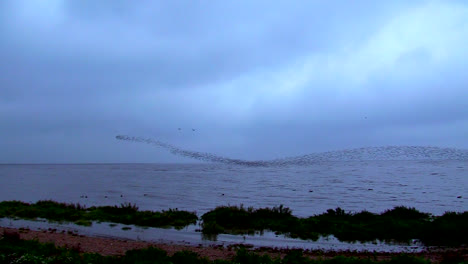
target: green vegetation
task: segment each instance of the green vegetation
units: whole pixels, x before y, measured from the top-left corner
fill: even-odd
[[[205,236],[214,236],[221,233],[242,234],[260,232],[269,230],[295,238],[316,240],[321,236],[333,235],[342,241],[351,242],[358,241],[365,242],[377,240],[385,241],[408,242],[412,239],[418,239],[426,245],[456,246],[468,243],[468,211],[461,213],[448,212],[441,216],[433,216],[427,213],[423,213],[413,208],[397,207],[379,214],[364,211],[357,213],[349,213],[340,208],[330,209],[325,213],[305,218],[300,218],[293,215],[291,209],[281,206],[277,207],[256,209],[233,206],[226,206],[218,207],[202,215],[202,231]],[[30,219],[43,218],[53,221],[67,221],[82,225],[89,226],[94,221],[101,221],[148,227],[174,227],[179,229],[197,222],[198,218],[196,213],[169,209],[161,212],[139,211],[137,205],[123,204],[119,206],[107,206],[86,208],[78,204],[68,204],[51,201],[40,201],[34,204],[30,204],[18,201],[5,201],[0,203],[0,217],[14,217]],[[123,227],[127,231],[130,227]]]
[[[406,242],[412,239],[418,239],[426,245],[436,245],[457,246],[468,242],[468,212],[460,213],[449,212],[437,217],[429,214],[420,212],[413,208],[399,207],[377,214],[365,211],[357,213],[348,213],[340,208],[330,209],[325,213],[305,218],[300,218],[293,216],[291,210],[282,206],[277,207],[256,209],[232,206],[221,206],[203,215],[202,232],[208,235],[223,233],[237,234],[258,232],[269,230],[295,238],[316,240],[321,236],[333,235],[342,241],[352,242],[357,241],[363,242],[376,240]]]
[[[123,204],[119,206],[107,206],[86,208],[78,204],[72,204],[60,203],[52,201],[39,201],[34,204],[30,204],[18,201],[4,201],[0,203],[0,217],[15,217],[27,219],[43,218],[54,221],[66,221],[81,225],[89,226],[94,221],[98,221],[118,223],[133,225],[155,227],[174,227],[179,229],[191,224],[195,224],[198,219],[197,215],[193,212],[182,211],[170,209],[166,211],[159,212],[147,211],[139,211],[137,205],[127,204]]]
[[[284,263],[307,264],[317,264],[321,263],[336,264],[359,264],[386,263],[390,264],[407,263],[423,264],[430,263],[428,260],[403,254],[386,261],[374,261],[370,255],[368,259],[363,259],[341,256],[326,260],[322,259],[312,260],[303,255],[301,251],[291,251],[283,258],[272,258],[267,255],[259,255],[258,253],[250,252],[243,248],[239,249],[232,260],[219,260],[211,261],[191,251],[180,251],[170,256],[163,250],[152,247],[145,249],[127,251],[124,256],[104,256],[92,253],[84,253],[80,252],[79,248],[72,249],[58,248],[51,244],[42,244],[34,240],[30,241],[15,239],[4,238],[0,240],[0,263],[95,263],[93,264],[101,263],[130,264],[134,263],[177,264],[232,264],[236,263],[251,264],[263,263],[266,264],[280,264]]]

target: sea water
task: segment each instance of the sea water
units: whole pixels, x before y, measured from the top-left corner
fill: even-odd
[[[283,205],[291,209],[294,215],[303,217],[323,213],[328,209],[340,207],[346,211],[357,212],[364,210],[379,213],[400,205],[412,207],[424,212],[440,215],[447,211],[463,212],[468,210],[468,160],[373,160],[367,161],[349,160],[347,161],[319,161],[306,165],[271,166],[257,167],[218,163],[179,164],[28,164],[0,165],[0,201],[11,200],[34,202],[41,200],[52,200],[89,206],[118,205],[125,203],[136,204],[140,210],[164,210],[172,208],[197,212],[199,216],[219,205],[240,205],[257,208]]]

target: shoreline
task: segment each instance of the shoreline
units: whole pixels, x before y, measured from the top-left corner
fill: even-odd
[[[81,226],[70,223],[50,222],[45,219],[39,220],[29,220],[0,218],[0,226],[11,228],[26,228],[37,231],[50,230],[67,233],[68,231],[91,237],[98,237],[122,240],[139,241],[144,241],[152,243],[171,244],[177,244],[195,246],[208,246],[217,247],[222,246],[227,247],[237,245],[243,245],[250,248],[292,248],[306,250],[325,251],[329,250],[340,251],[374,251],[402,253],[413,252],[418,252],[428,248],[419,244],[394,244],[381,241],[375,241],[371,243],[348,243],[340,241],[336,238],[332,237],[322,238],[318,241],[304,240],[277,235],[270,231],[259,233],[252,235],[238,235],[220,234],[215,237],[206,237],[194,226],[189,229],[182,230],[155,228],[145,228],[109,223],[93,223],[93,225],[88,227]]]
[[[316,241],[323,237],[332,236],[345,243],[366,243],[376,241],[390,241],[407,243],[414,240],[425,246],[455,246],[467,244],[467,230],[468,210],[462,213],[446,212],[440,216],[434,216],[429,213],[421,212],[412,207],[396,206],[379,214],[369,212],[364,210],[356,213],[349,212],[338,207],[319,214],[308,217],[298,217],[292,214],[292,210],[282,205],[256,209],[252,207],[234,206],[219,206],[198,217],[197,212],[179,211],[178,208],[159,211],[140,211],[136,204],[125,203],[118,206],[94,206],[87,208],[83,205],[62,203],[50,200],[42,200],[33,204],[19,201],[0,201],[0,217],[28,219],[36,219],[43,218],[49,221],[68,222],[83,226],[91,226],[94,221],[137,226],[142,227],[171,227],[179,230],[198,223],[200,228],[196,230],[206,236],[231,235],[247,235],[259,232],[270,231],[277,235],[284,235],[293,239],[310,240]]]
[[[202,257],[206,257],[211,260],[222,259],[231,259],[235,256],[238,245],[232,245],[228,246],[218,245],[203,246],[183,245],[175,243],[157,243],[145,241],[139,241],[127,239],[107,238],[92,236],[86,236],[78,233],[62,231],[58,232],[54,229],[37,231],[26,228],[18,228],[0,227],[0,233],[3,237],[5,233],[9,236],[18,236],[19,239],[28,240],[36,240],[42,243],[52,243],[59,247],[63,247],[76,250],[82,253],[97,253],[106,256],[117,256],[124,255],[126,251],[134,249],[143,249],[152,246],[164,250],[170,255],[180,251],[189,251],[194,252]],[[448,257],[455,256],[462,257],[465,261],[468,260],[468,248],[466,245],[458,247],[432,247],[420,252],[406,252],[402,253],[392,252],[365,251],[327,250],[303,250],[303,255],[313,259],[321,258],[328,259],[338,256],[365,258],[371,258],[377,260],[388,260],[394,257],[402,254],[424,258],[434,262],[440,262]],[[271,257],[283,257],[289,252],[298,249],[274,247],[276,248],[262,247],[248,250],[261,255],[268,255]]]

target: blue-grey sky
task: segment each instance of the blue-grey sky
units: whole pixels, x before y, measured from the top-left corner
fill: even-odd
[[[356,147],[398,145],[414,145],[468,148],[468,1],[250,1],[121,1],[5,0],[0,3],[0,163],[137,162],[184,162],[189,161],[152,146],[115,140],[117,134],[149,137],[187,149],[246,159],[268,159]]]

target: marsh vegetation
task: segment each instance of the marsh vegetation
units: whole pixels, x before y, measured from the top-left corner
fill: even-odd
[[[119,206],[111,206],[91,207],[87,208],[79,204],[69,204],[46,200],[31,204],[19,201],[6,201],[0,202],[0,217],[6,217],[30,219],[42,218],[54,221],[64,221],[87,226],[91,225],[93,221],[108,222],[151,227],[174,227],[179,229],[191,224],[195,224],[198,218],[194,212],[182,211],[175,209],[164,210],[160,212],[150,211],[139,211],[137,205],[126,203]]]
[[[270,208],[263,208],[257,209],[240,206],[221,206],[202,215],[202,232],[210,235],[223,233],[240,234],[246,234],[268,230],[295,238],[316,240],[321,236],[333,235],[341,241],[352,242],[358,241],[363,242],[378,240],[387,241],[408,242],[413,239],[418,239],[426,245],[438,245],[455,246],[468,243],[468,212],[459,213],[448,212],[441,216],[436,216],[418,211],[414,208],[402,207],[396,207],[379,214],[363,211],[356,213],[347,212],[340,208],[330,209],[324,213],[306,218],[300,218],[293,215],[290,209],[282,206]]]
[[[468,243],[468,211],[462,213],[448,212],[440,216],[436,216],[406,207],[396,207],[378,214],[366,211],[354,213],[346,211],[340,208],[330,209],[324,213],[304,218],[294,216],[289,208],[280,205],[276,207],[255,209],[251,207],[247,208],[240,206],[220,206],[202,215],[200,224],[202,233],[207,236],[215,236],[219,234],[251,234],[269,231],[295,238],[316,240],[321,237],[332,235],[344,242],[368,242],[377,240],[389,242],[409,242],[415,238],[426,245],[460,246]],[[29,219],[42,218],[52,221],[66,221],[81,225],[91,225],[93,221],[98,221],[148,227],[173,227],[179,229],[192,224],[196,224],[199,219],[195,212],[180,211],[176,209],[164,210],[160,212],[146,211],[139,211],[137,205],[123,204],[119,206],[85,207],[78,204],[68,204],[51,201],[40,201],[34,204],[30,204],[18,201],[5,201],[0,203],[0,217],[21,218]]]

